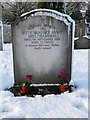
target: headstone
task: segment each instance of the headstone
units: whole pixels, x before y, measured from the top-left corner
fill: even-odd
[[[74,48],[77,49],[90,49],[90,26],[89,28],[90,23],[86,22],[88,21],[82,20],[81,19],[80,30],[80,34],[78,39],[74,41],[74,46],[75,44]],[[76,32],[77,32],[77,31],[76,30]],[[84,34],[83,35],[83,33],[84,33]]]
[[[81,21],[80,19],[80,22],[75,25],[75,37],[79,37],[80,38],[84,36],[85,36],[85,32],[88,26],[88,25],[83,18]]]
[[[79,38],[83,37],[85,34],[85,28],[88,26],[85,24],[85,20],[82,19],[82,21],[81,19],[79,25],[80,29],[79,34]]]
[[[89,25],[87,28],[87,35],[89,38],[90,40],[90,22]]]
[[[79,24],[75,24],[75,38],[78,37],[79,37],[79,35],[80,29]]]
[[[11,30],[11,25],[8,25],[4,24],[3,27],[4,39],[4,43],[12,43]]]
[[[3,50],[3,28],[2,21],[0,21],[0,50]]]
[[[88,36],[89,40],[90,38],[90,22],[85,21],[85,23],[87,26],[85,30],[85,36]]]
[[[3,31],[2,18],[2,12],[1,1],[0,4],[0,50],[3,50]]]
[[[74,41],[74,46],[75,44],[74,48],[77,49],[90,49],[90,39],[89,38],[85,36],[86,37],[82,37]]]
[[[74,35],[74,22],[68,15],[62,14],[58,12],[53,10],[43,9],[36,9],[38,10],[34,10],[22,15],[20,19],[19,19],[12,25],[13,41],[14,63],[14,67],[15,83],[19,83],[23,80],[25,79],[25,75],[28,74],[32,74],[32,83],[39,84],[55,84],[59,82],[58,75],[61,71],[67,72],[69,75],[69,81],[71,80],[71,76],[72,58],[73,41]]]

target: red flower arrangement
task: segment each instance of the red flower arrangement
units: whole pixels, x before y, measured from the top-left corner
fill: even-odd
[[[68,73],[64,72],[60,72],[58,75],[58,77],[60,80],[61,85],[59,86],[59,90],[62,92],[70,91],[72,86],[73,85],[69,85],[68,80]],[[64,83],[65,83],[65,84],[64,85]],[[66,85],[66,83],[67,83],[67,84]]]
[[[60,78],[60,83],[63,84],[67,83],[68,85],[68,73],[64,72],[60,72],[58,75],[59,80]]]
[[[26,93],[30,92],[30,88],[32,77],[33,76],[29,74],[25,76],[26,78],[26,79],[21,85],[20,93],[21,92],[22,93]]]
[[[27,80],[32,80],[32,75],[28,75],[28,73],[26,76]]]
[[[64,72],[60,72],[58,75],[58,78],[63,78],[68,77],[68,73]]]

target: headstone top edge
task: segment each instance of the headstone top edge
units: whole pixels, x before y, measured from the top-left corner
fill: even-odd
[[[35,14],[37,12],[46,12],[49,13],[47,12],[51,13],[58,14],[56,15],[62,16],[66,18],[71,22],[73,23],[74,21],[69,15],[59,12],[55,10],[47,9],[34,9],[36,10],[32,10],[28,12],[22,14],[21,17],[24,17],[30,14]]]
[[[36,13],[40,13],[41,11],[42,14],[45,13],[45,12],[53,14],[51,13],[53,13],[59,16],[61,16],[68,20],[70,22],[74,24],[75,22],[69,15],[59,12],[55,10],[47,9],[34,9],[36,10],[32,10],[28,12],[24,13],[20,16],[22,18],[26,16],[31,15]],[[44,13],[42,13],[42,12],[43,12]],[[53,17],[54,17],[54,16],[53,15]]]
[[[36,10],[32,10],[28,12],[22,14],[17,20],[12,23],[12,26],[17,25],[19,22],[24,20],[30,17],[39,16],[43,16],[41,15],[45,16],[49,16],[61,21],[63,21],[66,25],[70,27],[72,24],[74,28],[75,24],[75,22],[69,15],[59,12],[55,10],[47,9],[34,9]]]

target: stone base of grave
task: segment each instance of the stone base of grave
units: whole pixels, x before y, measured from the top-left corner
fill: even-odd
[[[30,92],[26,93],[27,94],[22,94],[20,91],[20,86],[19,85],[15,85],[11,88],[9,89],[7,89],[15,95],[13,96],[25,96],[25,95],[29,97],[35,97],[35,95],[40,95],[44,96],[50,94],[56,94],[54,95],[60,94],[63,92],[61,91],[60,90],[60,85],[46,86],[30,86]],[[70,85],[69,84],[69,88],[68,92],[72,92],[72,87],[74,86]]]
[[[90,39],[86,37],[82,37],[74,41],[74,49],[90,49]]]

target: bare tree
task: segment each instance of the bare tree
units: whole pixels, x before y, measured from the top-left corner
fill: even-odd
[[[66,8],[66,12],[69,16],[70,15],[73,13],[71,12],[75,12],[75,11],[80,9],[80,3],[78,2],[68,2]]]
[[[9,24],[13,23],[16,19],[20,17],[21,15],[22,14],[29,11],[34,9],[37,8],[37,2],[11,2],[9,1],[7,2],[8,1],[1,3],[2,7],[2,14],[3,22]]]

